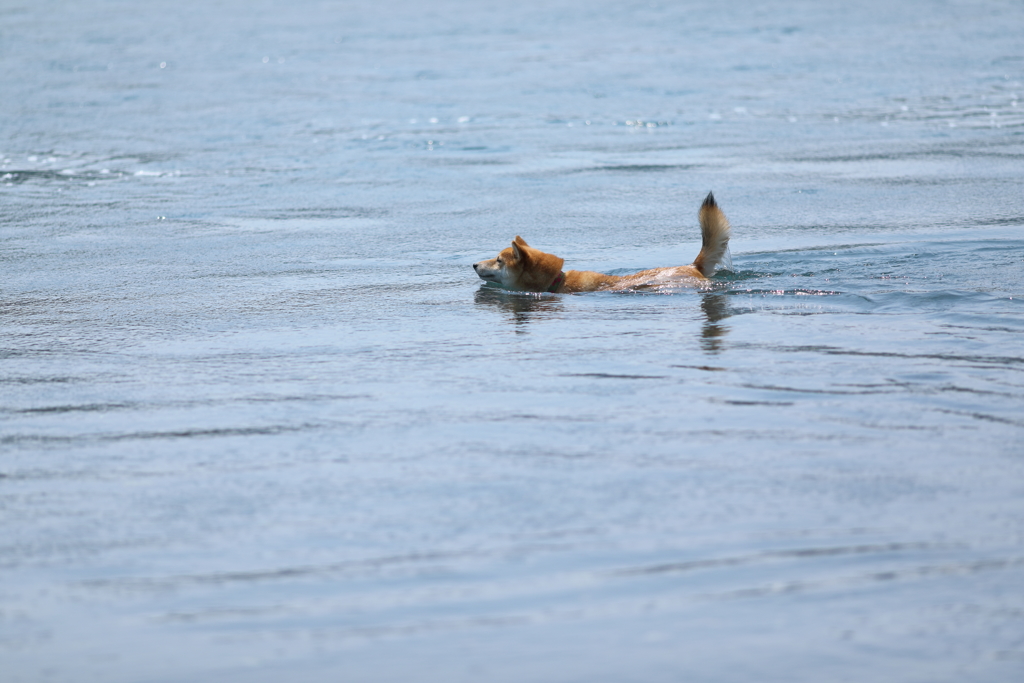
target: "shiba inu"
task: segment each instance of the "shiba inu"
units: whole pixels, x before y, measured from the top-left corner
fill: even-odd
[[[702,234],[702,246],[692,265],[651,269],[624,276],[610,275],[589,271],[562,270],[564,259],[531,247],[519,236],[495,258],[472,264],[479,278],[510,290],[536,292],[569,293],[604,290],[624,290],[686,280],[703,281],[709,278],[726,255],[730,236],[729,222],[709,192],[699,210],[698,217]]]

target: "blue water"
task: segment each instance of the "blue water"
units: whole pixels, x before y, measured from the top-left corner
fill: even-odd
[[[1024,677],[1024,10],[1020,3],[624,2],[55,2],[0,2],[0,679],[6,681],[551,681],[1011,681]],[[576,268],[615,273],[690,263],[700,246],[695,212],[710,189],[733,224],[732,265],[705,287],[578,295],[514,294],[482,285],[470,264],[498,253],[517,234]]]

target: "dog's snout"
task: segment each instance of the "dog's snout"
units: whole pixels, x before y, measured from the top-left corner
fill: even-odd
[[[475,272],[476,271],[478,270],[479,263],[474,263],[472,266]]]

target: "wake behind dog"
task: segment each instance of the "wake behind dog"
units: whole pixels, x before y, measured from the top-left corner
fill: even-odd
[[[519,236],[495,258],[473,264],[474,269],[480,278],[509,290],[535,292],[566,293],[607,290],[624,290],[689,280],[697,284],[710,278],[727,253],[730,234],[729,222],[715,201],[713,194],[709,192],[701,206],[698,215],[702,236],[702,248],[691,265],[651,269],[624,276],[609,275],[591,271],[562,270],[564,259],[531,247]]]

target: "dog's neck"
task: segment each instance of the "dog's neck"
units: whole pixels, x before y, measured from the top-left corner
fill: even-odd
[[[550,293],[556,293],[560,287],[564,284],[565,280],[565,272],[559,272],[559,273],[552,283],[547,289],[546,291]]]

